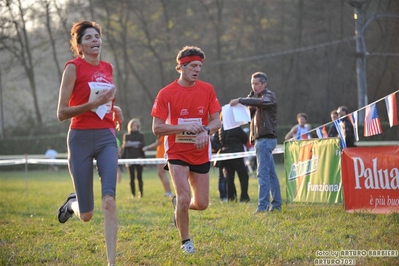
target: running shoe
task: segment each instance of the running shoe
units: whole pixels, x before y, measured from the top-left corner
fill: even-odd
[[[186,242],[181,246],[182,251],[186,254],[195,253],[196,253],[196,251],[194,247],[193,242],[194,241],[190,240]]]
[[[58,210],[58,219],[60,223],[64,223],[70,218],[74,215],[73,214],[68,211],[68,206],[71,200],[76,200],[76,195],[75,193],[71,193],[67,198],[65,201]]]

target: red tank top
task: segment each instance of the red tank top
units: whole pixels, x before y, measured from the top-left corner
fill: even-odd
[[[70,106],[77,106],[88,102],[90,94],[89,82],[99,82],[113,84],[112,71],[112,67],[109,63],[102,61],[96,66],[88,63],[81,58],[76,58],[65,63],[65,67],[69,64],[74,64],[76,67],[76,79],[73,91],[69,103]],[[115,128],[115,124],[113,120],[113,106],[115,98],[112,103],[111,111],[107,113],[103,119],[100,119],[96,113],[92,111],[88,111],[72,118],[70,126],[71,129],[90,129],[111,128]]]

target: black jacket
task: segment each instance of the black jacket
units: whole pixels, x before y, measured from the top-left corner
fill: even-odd
[[[123,150],[121,158],[144,158],[145,156],[144,151],[142,150],[145,145],[144,135],[138,131],[133,131],[129,134],[125,134],[123,135],[122,148]]]
[[[352,124],[348,117],[345,117],[342,119],[341,120],[344,125],[343,127],[345,134],[346,146],[349,147],[355,147],[356,145],[354,144],[355,140],[355,138],[354,129]]]
[[[334,123],[333,122],[328,132],[328,137],[336,137],[338,136],[338,132],[336,127]]]
[[[248,141],[248,136],[241,127],[239,127],[227,130],[225,131],[222,126],[218,131],[216,131],[212,139],[212,148],[219,153],[223,153],[244,152],[244,145],[246,145]]]
[[[251,136],[250,137],[251,143],[254,143],[255,140],[259,138],[277,138],[277,102],[275,94],[271,91],[266,88],[263,92],[259,93],[257,97],[255,96],[244,98],[240,98],[238,103],[248,106],[250,110],[252,119],[250,127]]]

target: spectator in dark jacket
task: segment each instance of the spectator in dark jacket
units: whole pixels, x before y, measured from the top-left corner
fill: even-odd
[[[251,143],[255,143],[255,147],[257,162],[258,194],[258,206],[254,214],[277,210],[281,210],[282,199],[281,198],[280,183],[275,168],[273,155],[273,151],[276,147],[277,143],[277,100],[274,92],[267,88],[267,84],[268,79],[266,74],[262,72],[257,72],[251,75],[251,84],[252,90],[247,98],[239,98],[230,100],[230,105],[234,106],[240,103],[249,107],[252,119],[250,125],[250,135]]]
[[[336,127],[334,123],[332,123],[329,129],[328,133],[328,137],[336,137],[338,136],[338,132]],[[334,121],[338,119],[338,115],[337,110],[332,110],[330,114],[331,118],[331,121]]]
[[[248,184],[249,178],[246,166],[245,165],[244,158],[236,158],[232,159],[220,161],[220,167],[225,169],[227,180],[227,184],[226,188],[228,201],[237,201],[237,193],[234,181],[235,176],[235,172],[237,172],[239,178],[241,189],[240,202],[249,202],[250,200],[248,193]],[[232,129],[226,130],[222,127],[214,134],[214,142],[220,144],[220,148],[218,153],[227,153],[244,152],[244,145],[246,145],[248,141],[248,136],[245,132],[241,127],[237,127]]]
[[[144,135],[140,132],[140,128],[141,124],[139,119],[135,118],[130,120],[127,126],[128,133],[123,135],[122,147],[123,151],[122,156],[123,159],[129,159],[144,158],[145,156],[143,149],[145,145]],[[143,165],[137,164],[126,164],[130,177],[130,183],[132,195],[134,198],[136,194],[135,183],[135,175],[137,171],[137,177],[139,189],[139,198],[143,196],[143,181],[142,179]]]

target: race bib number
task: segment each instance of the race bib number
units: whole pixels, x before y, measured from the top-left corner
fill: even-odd
[[[197,134],[190,132],[185,131],[176,135],[175,140],[176,143],[195,143]],[[178,120],[178,125],[186,124],[190,124],[197,123],[202,124],[202,119],[200,118],[190,118],[186,119],[180,118]]]

